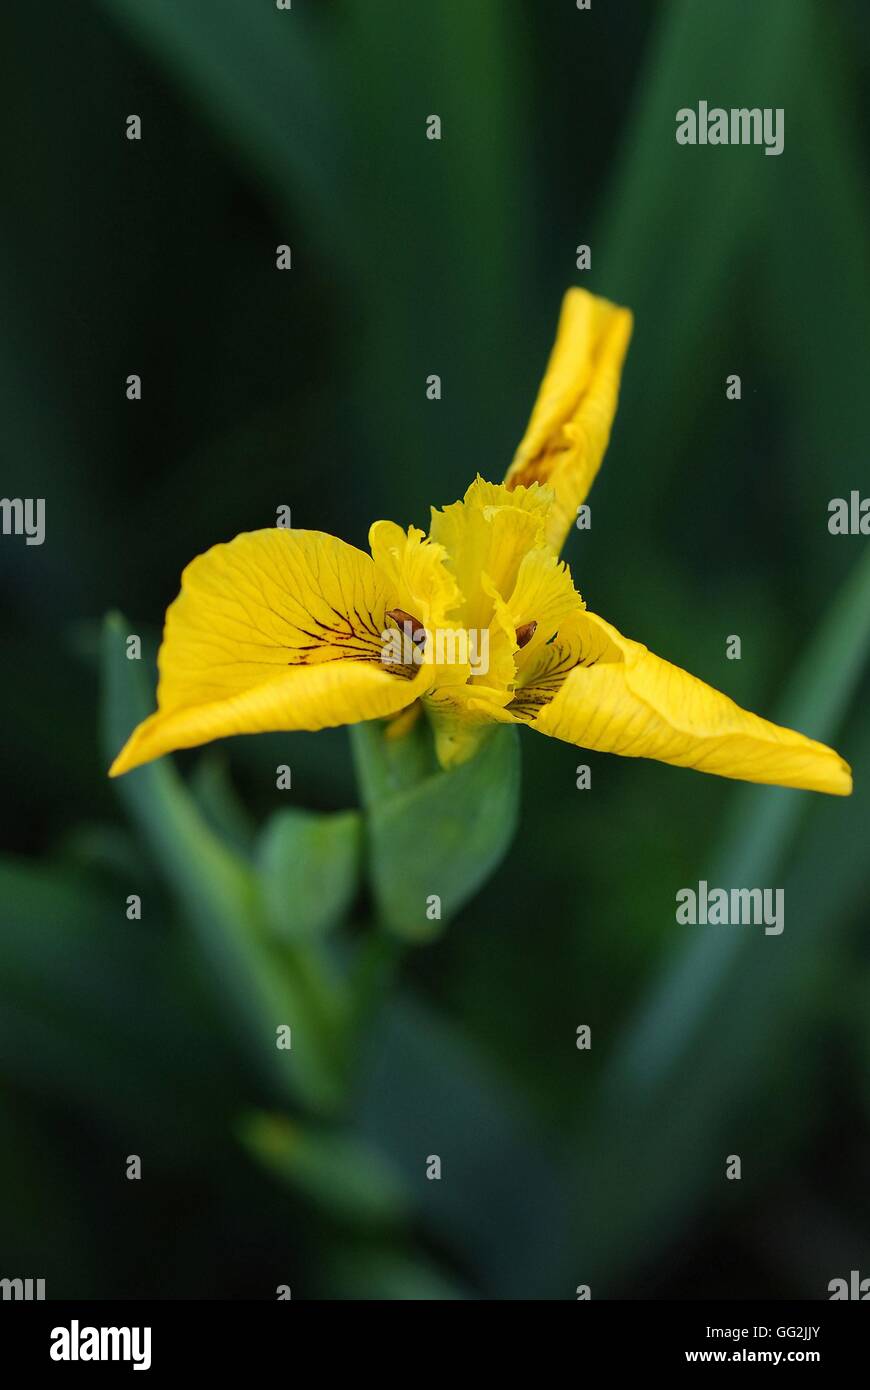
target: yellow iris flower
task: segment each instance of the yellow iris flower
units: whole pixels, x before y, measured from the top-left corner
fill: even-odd
[[[616,409],[621,371],[632,328],[631,312],[578,288],[564,297],[556,341],[525,435],[501,485],[475,479],[462,500],[432,513],[430,533],[380,520],[370,528],[370,555],[321,532],[275,528],[242,534],[198,557],[184,570],[180,594],[168,609],[159,660],[158,709],[135,730],[109,770],[115,776],[172,751],[243,733],[317,729],[391,717],[398,736],[422,704],[431,720],[439,762],[447,768],[466,761],[495,722],[519,723],[583,748],[649,758],[734,778],[846,795],[851,791],[850,769],[834,750],[741,709],[732,700],[646,649],[585,608],[559,552],[602,462]]]

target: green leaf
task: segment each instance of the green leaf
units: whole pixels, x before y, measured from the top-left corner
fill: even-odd
[[[37,1267],[53,1297],[99,1298],[99,1242],[94,1240],[75,1175],[75,1166],[57,1145],[48,1141],[46,1131],[33,1126],[16,1096],[0,1095],[0,1152],[3,1156],[3,1182],[6,1193],[14,1193],[14,1200],[4,1200],[0,1225],[4,1273]]]
[[[515,728],[502,726],[492,731],[475,757],[454,771],[438,771],[392,792],[389,787],[400,784],[407,767],[396,773],[397,744],[381,726],[358,726],[353,733],[367,804],[368,871],[383,924],[399,936],[418,941],[434,937],[491,876],[509,847],[517,823],[520,782],[519,746]],[[433,897],[440,899],[440,917],[432,921],[427,914]],[[407,758],[416,759],[412,744]]]
[[[257,853],[258,871],[269,925],[276,938],[293,941],[324,935],[344,918],[358,890],[361,863],[362,819],[356,811],[325,815],[302,810],[284,810],[273,815],[262,836]]]
[[[567,1199],[566,1172],[542,1150],[539,1124],[527,1113],[522,1098],[462,1032],[419,1000],[407,996],[394,1001],[372,1030],[356,1102],[359,1132],[384,1150],[402,1175],[414,1201],[417,1218],[441,1248],[451,1253],[459,1268],[468,1271],[485,1298],[561,1297],[571,1290],[577,1252],[569,1247],[564,1217]],[[426,1177],[430,1155],[441,1158],[441,1180]]]
[[[335,194],[335,168],[341,154],[342,136],[328,102],[323,101],[322,53],[317,28],[302,6],[280,13],[273,4],[246,6],[226,0],[184,0],[100,0],[103,10],[165,66],[183,91],[192,97],[237,154],[247,174],[251,171],[276,189],[287,203],[293,194],[316,222],[320,235],[331,242],[338,236],[334,217],[340,206]]]
[[[426,718],[418,718],[415,724],[400,737],[393,737],[389,725],[377,720],[352,725],[350,730],[353,761],[363,806],[367,809],[392,796],[412,788],[439,770],[430,726]]]
[[[331,1219],[358,1225],[385,1225],[401,1221],[407,1216],[409,1206],[406,1188],[392,1165],[371,1145],[350,1135],[302,1126],[281,1115],[258,1112],[243,1118],[238,1127],[241,1140],[250,1153],[267,1168],[322,1209]]]
[[[519,341],[524,322],[518,294],[504,289],[529,279],[524,235],[531,225],[530,200],[516,196],[517,168],[527,169],[531,139],[516,96],[527,80],[529,62],[520,18],[497,0],[445,6],[408,5],[407,0],[349,0],[339,9],[303,0],[281,13],[271,0],[183,0],[99,0],[103,11],[152,57],[182,97],[234,154],[245,176],[255,178],[273,195],[286,225],[329,260],[340,321],[364,321],[368,341],[354,395],[362,437],[376,441],[368,489],[408,513],[427,501],[423,480],[452,472],[446,495],[456,495],[473,459],[489,447],[501,417],[503,386],[493,389],[490,363],[503,343]],[[425,363],[407,343],[426,342],[429,361],[448,359],[461,392],[448,392],[436,419],[410,385]],[[418,273],[421,228],[440,273],[411,298],[403,291]],[[443,142],[427,142],[424,123],[437,95],[445,125]],[[408,469],[407,439],[415,439],[420,467]],[[451,157],[451,143],[460,140],[463,158]],[[382,266],[379,278],[369,272],[375,259]],[[392,427],[382,428],[387,407]]]
[[[724,322],[745,248],[756,245],[759,225],[776,207],[778,159],[760,158],[757,147],[731,147],[723,160],[708,159],[705,151],[676,144],[675,113],[704,93],[730,93],[734,106],[754,104],[753,92],[763,91],[768,106],[789,108],[794,92],[792,73],[803,73],[807,57],[812,55],[811,7],[806,0],[770,0],[763,6],[740,0],[726,6],[703,7],[687,0],[657,7],[656,29],[638,80],[633,113],[621,143],[621,156],[608,183],[606,211],[596,238],[601,251],[596,270],[598,290],[633,308],[637,326],[617,433],[621,458],[629,459],[637,448],[662,461],[678,458],[673,439],[686,436],[704,403],[703,392],[684,389],[713,323]],[[648,506],[663,484],[658,467],[633,481],[634,506]],[[667,371],[654,369],[641,376],[632,371],[631,362],[667,341]],[[679,244],[681,253],[666,267],[661,262],[660,247]]]
[[[278,953],[270,948],[256,874],[207,827],[172,763],[165,758],[125,775],[115,783],[121,800],[149,844],[166,879],[176,893],[248,1051],[279,1087],[317,1109],[329,1109],[341,1100],[341,1080],[335,1026],[339,1004],[315,957],[303,949]],[[106,619],[104,638],[104,743],[107,760],[113,756],[134,727],[149,710],[137,662],[126,660],[125,637],[128,628],[118,614]],[[277,1027],[290,1026],[293,1047],[285,1050],[276,1047]]]
[[[412,1254],[367,1243],[361,1247],[337,1248],[328,1245],[323,1255],[328,1277],[326,1296],[385,1301],[452,1301],[468,1299],[473,1296],[467,1287],[446,1276],[430,1259],[417,1250]]]
[[[207,1050],[199,1045],[203,1035],[214,1034],[215,1018],[183,984],[184,968],[177,942],[160,931],[154,920],[131,923],[125,917],[125,894],[112,885],[52,864],[0,858],[0,1068],[6,1085],[86,1112],[132,1140],[146,1137],[156,1155],[185,1150],[204,1114],[222,1092],[231,1097],[238,1076],[231,1074],[232,1056],[223,1037],[216,1035]]]
[[[226,755],[222,749],[206,748],[198,759],[190,776],[189,787],[190,793],[204,821],[217,836],[246,859],[251,855],[256,839],[256,828],[245,807],[238,798],[231,780]]]
[[[864,892],[870,868],[863,845],[868,789],[861,783],[852,799],[824,798],[785,789],[746,787],[736,792],[722,850],[699,875],[718,887],[785,886],[788,923],[783,937],[765,937],[758,928],[729,926],[696,930],[653,987],[605,1072],[598,1101],[585,1123],[579,1158],[579,1186],[583,1196],[575,1225],[588,1276],[605,1280],[626,1272],[640,1257],[649,1262],[665,1232],[672,1240],[708,1192],[721,1199],[724,1154],[740,1151],[740,1133],[751,1136],[755,1178],[773,1161],[782,1128],[775,1115],[785,1087],[774,1065],[799,1049],[812,991],[830,970],[833,944]],[[832,741],[870,652],[870,554],[866,555],[844,588],[795,675],[782,719]],[[793,847],[801,816],[812,805],[814,816],[805,854],[795,854],[790,876],[784,878],[785,853]],[[784,1075],[794,1086],[802,1083],[785,1062]]]
[[[794,674],[787,695],[778,714],[778,723],[810,732],[818,740],[832,742],[870,656],[870,552],[851,574]],[[725,934],[693,941],[680,960],[671,966],[660,986],[654,990],[627,1041],[617,1067],[628,1085],[645,1088],[673,1065],[678,1056],[690,1047],[691,1028],[711,1007],[712,997],[726,971],[735,967],[746,943],[739,933]],[[745,786],[735,790],[731,812],[723,829],[717,861],[708,877],[711,883],[739,886],[772,882],[798,824],[814,795],[786,789]]]

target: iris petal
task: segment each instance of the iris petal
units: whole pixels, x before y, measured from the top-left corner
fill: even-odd
[[[586,748],[627,756],[644,757],[731,778],[846,795],[852,791],[850,768],[833,750],[797,732],[776,725],[739,707],[734,701],[683,670],[658,657],[593,614],[584,611],[571,636],[579,664],[565,674],[552,670],[520,694],[515,710],[540,732]],[[557,688],[548,694],[548,681]]]
[[[195,559],[184,572],[179,596],[168,609],[159,659],[158,711],[137,728],[111,768],[114,776],[176,749],[190,747],[233,734],[327,727],[395,714],[432,685],[432,668],[391,669],[381,663],[386,614],[396,595],[368,555],[324,533],[275,529],[242,534]]]

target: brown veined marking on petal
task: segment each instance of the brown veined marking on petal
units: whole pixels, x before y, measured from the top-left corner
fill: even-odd
[[[342,631],[325,623],[319,619],[312,617],[313,624],[324,633],[329,634],[340,641],[347,641],[352,638],[364,642],[369,634],[377,638],[379,634],[373,627],[369,627],[364,621],[356,608],[354,610],[364,632],[360,633],[353,626],[348,616],[342,614],[329,604],[336,616],[340,618],[345,625],[347,631]],[[316,635],[300,627],[298,630],[312,636]],[[374,623],[373,615],[369,614],[370,623]]]
[[[384,669],[390,674],[409,681],[414,679],[417,675],[419,671],[419,667],[412,665],[403,665],[386,663],[382,663]]]
[[[506,708],[518,718],[531,722],[545,705],[549,703],[558,692],[570,671],[578,666],[594,664],[594,660],[582,652],[576,657],[570,645],[557,643],[558,633],[546,644],[546,662],[530,684],[520,689]]]
[[[379,659],[380,645],[358,638],[358,645],[350,645],[349,638],[340,642],[333,640],[316,640],[312,643],[292,648],[294,652],[314,652],[329,649],[337,650],[340,654],[336,659],[342,659],[345,654],[353,654],[358,655],[363,659],[375,660]],[[305,657],[302,663],[287,663],[290,664],[317,664],[311,658]],[[315,637],[316,635],[305,630],[297,629],[305,635]]]
[[[335,649],[340,653],[338,660],[346,654],[358,655],[364,659],[374,660],[378,658],[380,647],[370,643],[363,643],[359,645],[350,645],[346,643],[338,644],[334,642],[319,642],[293,648],[294,652],[310,652],[321,651],[325,649]],[[309,658],[303,659],[309,664],[317,664]]]
[[[368,612],[368,623],[363,618],[358,609],[355,605],[353,610],[362,628],[369,634],[376,638],[380,638],[380,631],[374,626],[374,615]],[[355,630],[348,615],[342,613],[330,604],[332,610],[346,625],[348,629],[347,637],[354,636],[362,640],[361,634]]]
[[[436,688],[427,692],[425,699],[427,704],[430,708],[444,706],[449,708],[454,706],[454,701],[449,689],[440,689]]]
[[[345,626],[346,631],[330,625],[311,614],[309,619],[314,630],[293,624],[297,632],[313,639],[310,643],[291,648],[296,653],[304,653],[301,660],[288,659],[287,664],[292,666],[326,664],[341,661],[354,661],[382,665],[383,648],[381,638],[386,616],[378,627],[374,613],[366,609],[364,619],[356,605],[353,610],[361,630],[354,627],[348,615],[342,613],[330,604],[330,609]],[[415,668],[407,666],[390,666],[390,672],[408,680],[416,674]],[[308,654],[325,650],[332,650],[335,654],[316,661]]]
[[[362,627],[363,627],[377,639],[380,639],[383,628],[383,623],[379,629],[375,624],[374,615],[369,612],[367,616],[369,621],[368,625],[362,617],[355,605],[354,612]]]
[[[510,492],[519,486],[530,487],[536,482],[543,484],[547,482],[553,470],[556,456],[569,451],[572,446],[570,440],[558,443],[545,444],[534,457],[526,461],[514,476],[506,479],[505,485]]]
[[[292,667],[323,665],[338,663],[362,663],[380,667],[389,674],[403,679],[412,680],[417,674],[419,668],[415,666],[382,662],[379,656],[361,655],[353,654],[347,655],[343,653],[325,658],[321,662],[301,661],[290,660],[286,664]]]

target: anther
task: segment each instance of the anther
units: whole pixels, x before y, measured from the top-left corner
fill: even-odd
[[[516,628],[516,641],[519,649],[524,648],[531,640],[534,635],[538,625],[536,620],[533,620]]]
[[[410,636],[415,645],[425,642],[426,632],[425,626],[416,618],[403,610],[397,608],[386,612],[386,617],[391,619]]]

